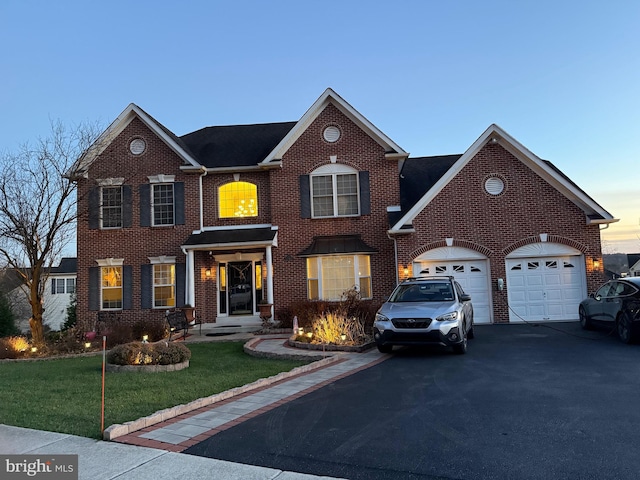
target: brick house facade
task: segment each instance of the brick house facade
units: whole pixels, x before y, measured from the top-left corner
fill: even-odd
[[[125,319],[161,318],[166,309],[192,303],[202,321],[226,325],[258,325],[258,302],[273,304],[275,316],[293,302],[309,298],[337,299],[346,288],[357,286],[364,297],[381,303],[400,278],[422,274],[454,274],[469,289],[479,307],[480,322],[557,319],[570,314],[574,297],[582,297],[600,281],[602,267],[599,226],[616,220],[546,161],[542,162],[498,127],[493,125],[461,156],[412,158],[329,88],[297,122],[207,128],[177,137],[136,105],[130,105],[104,133],[93,152],[82,159],[78,188],[79,208],[85,213],[78,223],[78,315],[92,316],[101,311],[118,311]],[[556,313],[558,301],[570,302],[569,308]],[[559,299],[553,288],[573,293]],[[523,298],[530,289],[543,298]]]

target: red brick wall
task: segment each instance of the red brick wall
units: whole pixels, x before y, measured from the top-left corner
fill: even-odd
[[[393,243],[387,236],[388,225],[386,207],[399,204],[398,162],[385,159],[383,149],[333,105],[329,105],[311,124],[286,153],[282,160],[282,169],[271,170],[271,205],[273,224],[279,226],[278,247],[273,249],[275,308],[280,308],[294,301],[307,299],[306,272],[306,260],[297,255],[312,243],[313,236],[347,234],[360,234],[364,242],[379,251],[371,256],[372,288],[374,299],[381,302],[391,291],[395,284],[394,250]],[[299,176],[309,174],[318,167],[329,164],[331,155],[336,155],[338,163],[347,165],[359,171],[370,171],[371,214],[357,217],[322,219],[300,219]],[[341,131],[341,138],[335,143],[327,143],[321,134],[327,125],[337,125]]]
[[[140,265],[149,263],[149,256],[176,256],[176,263],[185,263],[185,257],[179,247],[193,230],[199,228],[198,175],[185,175],[178,169],[184,162],[136,117],[90,166],[88,179],[81,179],[78,183],[79,212],[84,213],[78,222],[77,231],[78,274],[77,291],[79,319],[95,317],[96,312],[89,312],[88,300],[89,290],[89,268],[97,266],[96,259],[113,258],[124,258],[124,264],[133,266],[133,310],[123,311],[123,319],[161,318],[165,310],[140,310]],[[175,175],[175,181],[185,183],[185,224],[167,227],[140,227],[140,200],[138,188],[139,184],[150,184],[147,176],[159,174]],[[96,179],[115,178],[125,177],[124,183],[132,187],[132,227],[112,230],[90,230],[86,213],[88,208],[87,197],[88,191],[97,185]],[[146,141],[147,147],[142,155],[136,156],[130,153],[129,146],[131,140],[139,137]]]
[[[398,236],[398,261],[401,267],[409,264],[419,254],[431,248],[445,245],[444,238],[454,238],[454,245],[475,249],[487,255],[490,263],[492,287],[497,278],[506,278],[505,265],[505,255],[519,246],[539,241],[539,233],[549,234],[549,240],[568,245],[582,251],[587,259],[594,257],[600,259],[600,270],[593,271],[590,260],[586,266],[588,291],[592,291],[602,279],[602,264],[599,226],[586,224],[585,213],[539,176],[499,145],[486,145],[444,188],[412,222],[417,233]],[[498,292],[493,288],[494,322],[508,322],[507,289]],[[505,190],[501,195],[493,196],[484,191],[485,180],[491,175],[499,175],[505,183]]]

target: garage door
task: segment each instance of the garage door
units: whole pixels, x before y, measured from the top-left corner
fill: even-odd
[[[453,276],[467,294],[471,295],[474,313],[474,323],[479,324],[492,322],[492,313],[490,297],[488,263],[486,259],[475,259],[473,260],[421,260],[415,261],[413,265],[414,271],[414,276],[425,276],[442,275]]]
[[[537,321],[557,321],[578,320],[578,304],[586,296],[584,261],[582,255],[569,255],[571,256],[508,258],[506,262],[508,300],[510,309],[510,322]]]

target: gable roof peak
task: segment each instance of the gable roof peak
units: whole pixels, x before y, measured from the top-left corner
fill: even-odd
[[[316,118],[320,115],[325,108],[330,104],[334,106],[350,119],[364,131],[375,141],[384,148],[386,153],[398,154],[398,158],[406,158],[409,154],[405,151],[382,132],[332,89],[328,87],[305,113],[291,130],[261,163],[267,164],[273,161],[278,161]]]

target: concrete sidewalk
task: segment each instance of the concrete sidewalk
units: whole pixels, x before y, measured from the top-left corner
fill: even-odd
[[[205,400],[204,404],[184,412],[186,406],[175,407],[175,415],[165,414],[168,418],[158,421],[131,422],[125,434],[112,436],[114,441],[106,442],[71,435],[0,425],[0,454],[79,454],[79,479],[149,480],[210,478],[221,479],[275,479],[282,480],[327,478],[205,458],[179,453],[209,437],[335,381],[376,364],[389,357],[378,353],[375,349],[362,353],[327,352],[310,350],[294,349],[286,345],[286,335],[259,337],[244,334],[218,338],[192,339],[198,341],[235,341],[249,339],[244,348],[259,356],[272,356],[324,358],[316,369],[313,363],[295,372],[290,372],[244,387]]]

